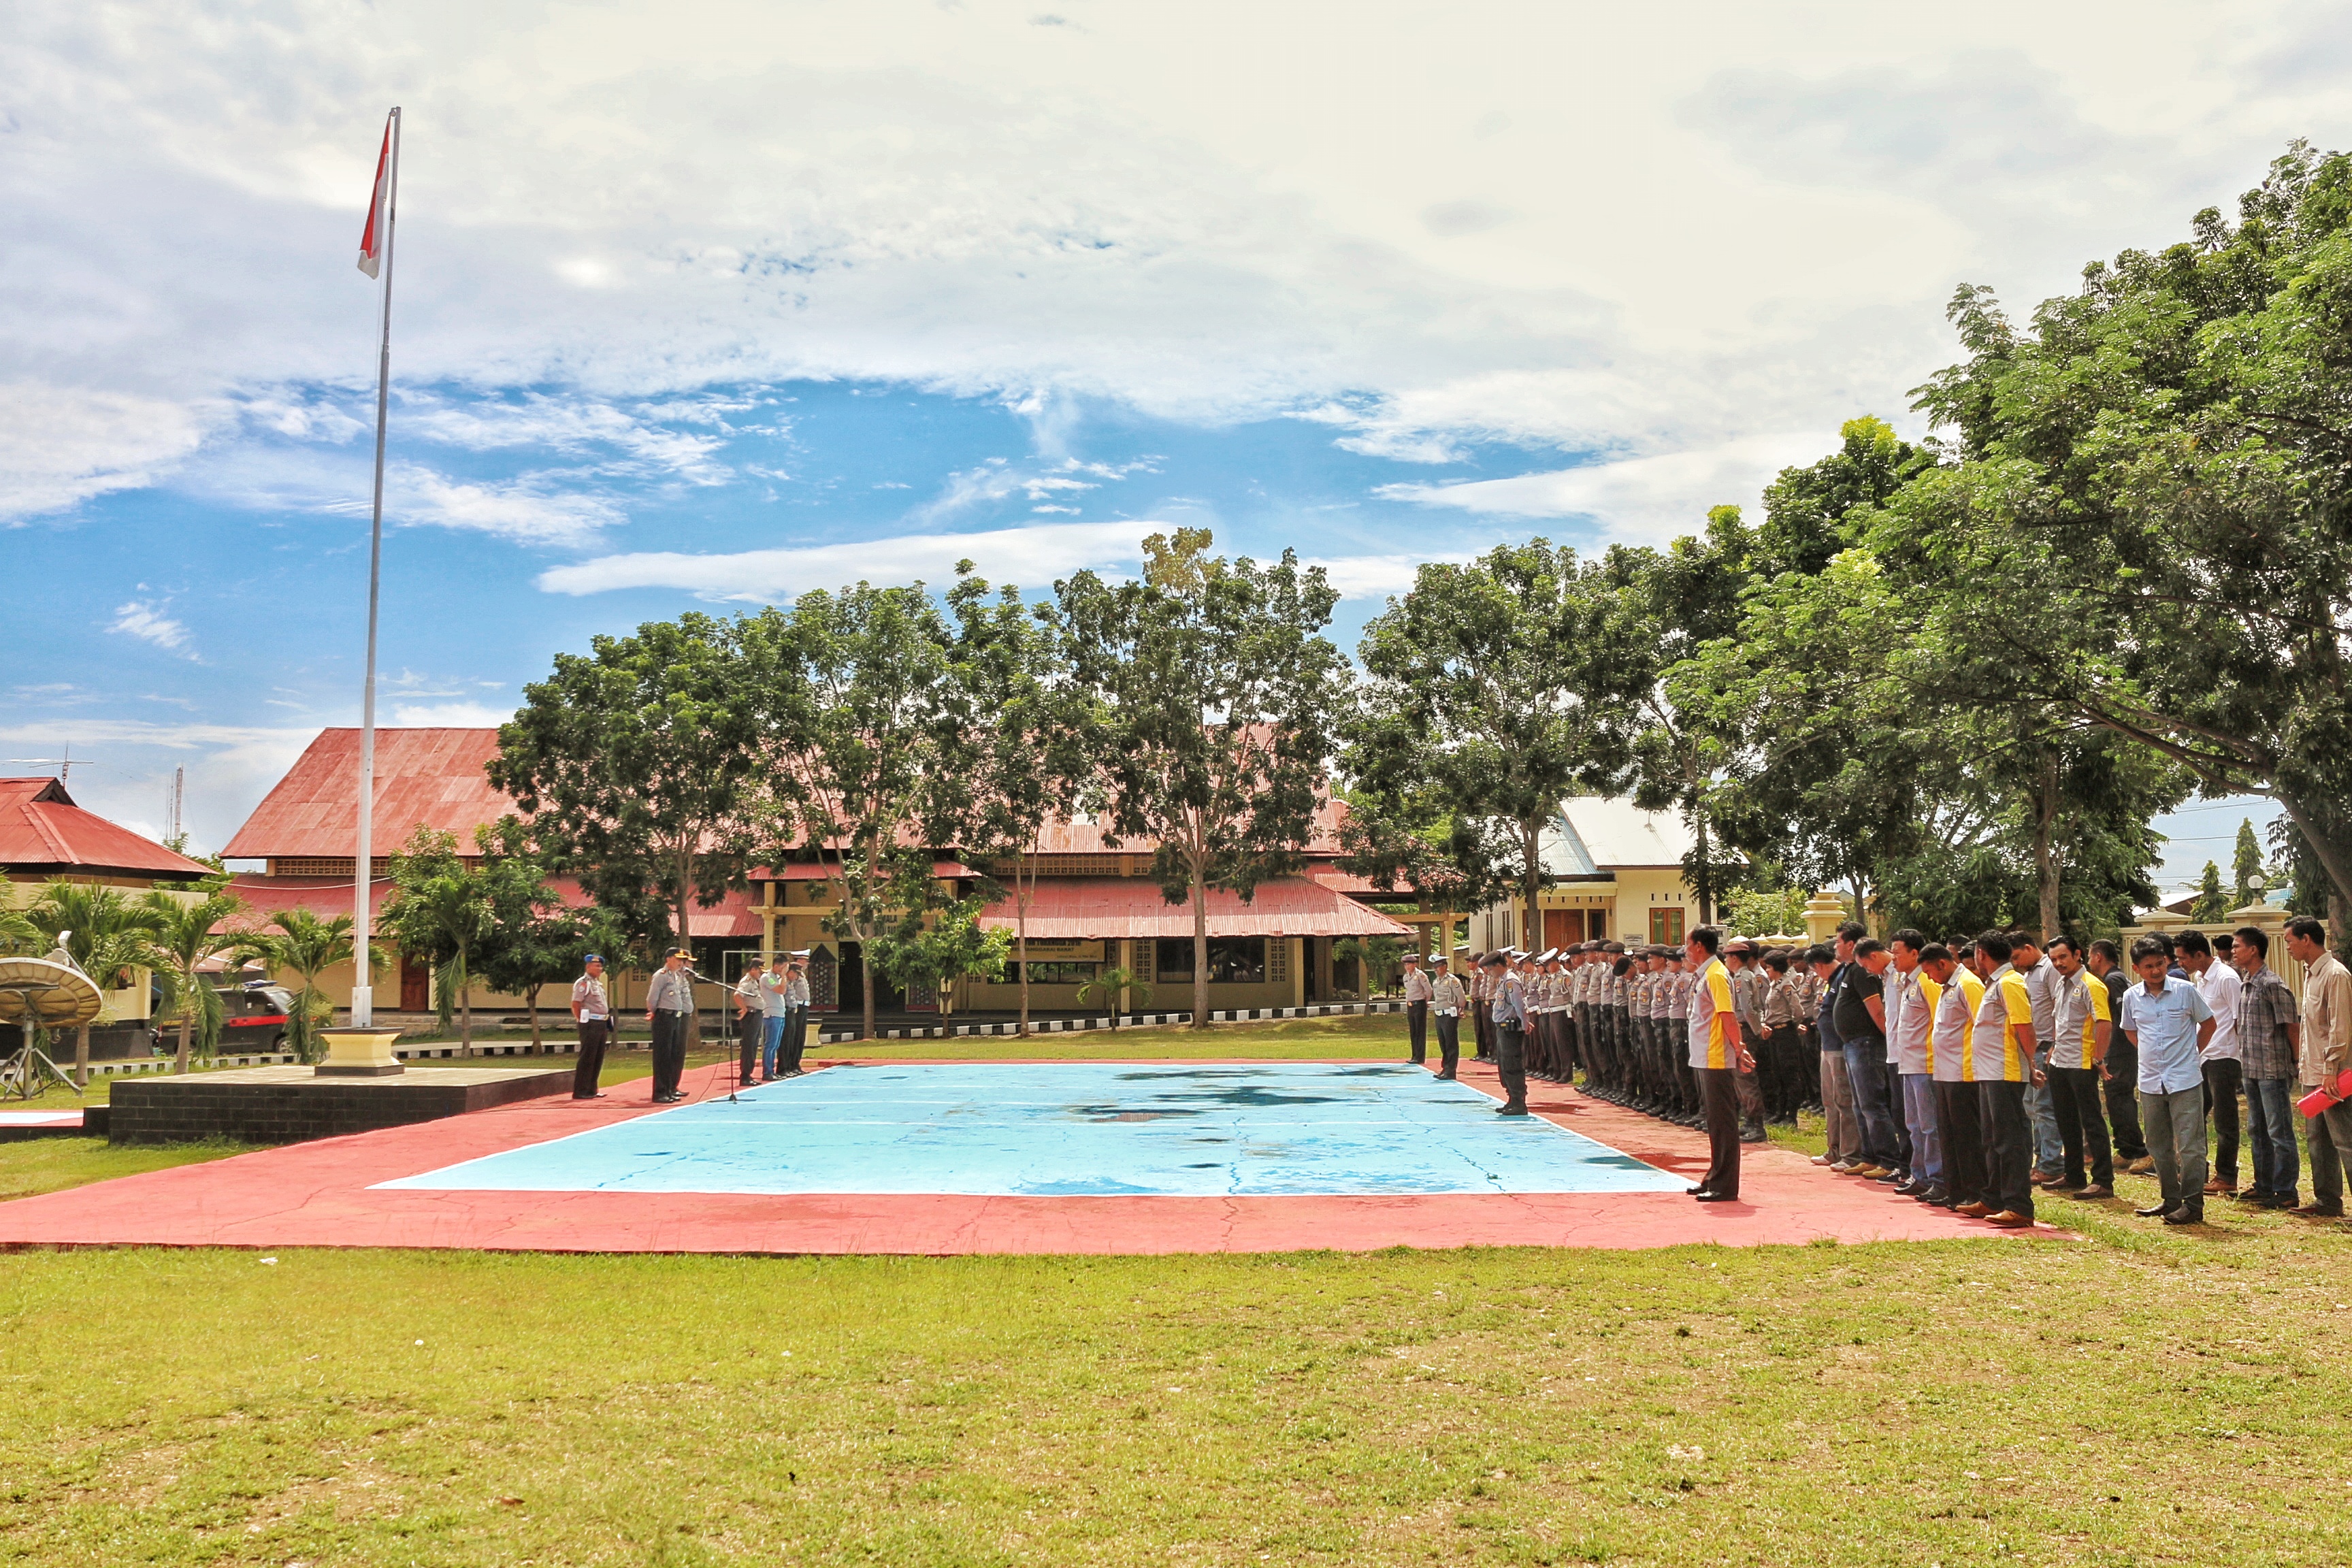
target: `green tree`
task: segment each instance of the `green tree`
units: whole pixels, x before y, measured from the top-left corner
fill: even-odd
[[[1153,869],[1168,902],[1191,902],[1193,917],[1193,1028],[1209,1028],[1207,898],[1210,888],[1226,889],[1249,900],[1260,882],[1297,870],[1313,829],[1336,740],[1332,720],[1348,689],[1345,658],[1322,634],[1338,599],[1321,567],[1301,567],[1292,551],[1270,565],[1212,556],[1208,530],[1182,529],[1146,539],[1144,577],[1113,585],[1085,571],[1055,585],[1073,654],[1073,679],[1098,716],[1108,841],[1144,837],[1155,842]]]
[[[151,891],[146,901],[159,917],[153,941],[159,956],[156,975],[163,980],[164,1000],[178,1022],[173,1072],[184,1075],[190,1069],[192,1047],[206,1060],[214,1055],[226,1013],[208,967],[216,961],[232,958],[249,950],[249,941],[241,931],[216,929],[245,912],[246,903],[214,882],[196,901],[184,902],[161,890]]]
[[[1438,914],[1436,952],[1445,957],[1457,916],[1485,908],[1513,891],[1510,840],[1491,819],[1467,819],[1444,815],[1444,803],[1433,787],[1407,784],[1393,795],[1360,788],[1346,792],[1339,823],[1340,868],[1367,879],[1382,890],[1411,894],[1418,915]],[[1343,766],[1377,750],[1417,747],[1422,737],[1381,713],[1353,726]],[[1433,770],[1425,761],[1382,769],[1388,776],[1426,779]],[[1428,956],[1430,925],[1417,926],[1415,950]]]
[[[2253,883],[2259,877],[2267,880],[2262,846],[2250,818],[2242,818],[2233,847],[2233,875],[2232,909],[2248,907],[2256,899]]]
[[[647,945],[688,944],[689,905],[710,906],[743,881],[743,791],[760,762],[748,665],[730,626],[704,615],[689,614],[674,622],[644,623],[632,637],[596,637],[587,656],[558,654],[551,679],[526,686],[523,705],[499,732],[499,752],[486,769],[490,782],[516,800],[551,870],[576,876],[594,899]]]
[[[546,985],[565,984],[579,974],[587,952],[618,953],[629,940],[617,916],[604,909],[577,910],[568,907],[548,877],[544,859],[537,854],[528,826],[511,816],[476,833],[482,852],[481,884],[490,914],[487,943],[473,960],[473,969],[494,992],[524,997],[534,1053],[543,1047],[537,997]]]
[[[955,624],[949,682],[952,700],[959,705],[958,732],[969,740],[940,784],[950,794],[944,808],[961,823],[960,841],[968,858],[989,869],[992,880],[1009,876],[1015,917],[1013,957],[1020,972],[1018,1033],[1029,1035],[1030,989],[1026,932],[1047,833],[1073,819],[1097,772],[1097,728],[1085,693],[1067,679],[1066,634],[1052,604],[1024,605],[1018,589],[1008,585],[993,594],[965,561],[947,598]]]
[[[1423,795],[1456,820],[1488,820],[1506,828],[1530,943],[1540,934],[1539,893],[1551,880],[1542,848],[1568,795],[1613,791],[1622,782],[1631,760],[1629,727],[1622,707],[1609,700],[1611,671],[1594,663],[1610,611],[1610,595],[1597,571],[1579,562],[1574,551],[1540,539],[1496,548],[1473,563],[1423,564],[1412,589],[1369,623],[1359,650],[1368,678],[1361,710],[1385,716],[1349,750],[1350,765],[1362,787],[1383,797]]]
[[[899,919],[875,937],[866,951],[871,967],[903,987],[918,981],[933,986],[943,1017],[951,1010],[951,983],[965,977],[992,979],[1001,976],[1013,942],[1012,932],[981,925],[980,912],[991,900],[982,894],[953,899],[938,895],[939,882],[926,878],[921,888],[900,888],[891,900]]]
[[[2352,702],[2341,629],[2352,621],[2352,427],[2341,418],[2342,385],[2352,363],[2352,160],[2296,143],[2241,201],[2235,225],[2210,208],[2193,218],[2189,237],[2156,252],[2131,250],[2086,268],[2079,293],[2045,301],[2024,329],[2012,323],[1984,288],[1961,289],[1950,310],[1969,357],[1923,387],[1919,405],[1949,437],[1948,461],[1911,481],[1880,518],[1880,553],[1902,573],[1905,593],[1978,605],[1979,615],[1954,617],[1954,655],[1966,664],[2007,669],[2012,680],[2176,760],[2212,793],[2259,793],[2278,799],[2332,884],[2340,925],[2352,894]]]
[[[1664,550],[1612,545],[1601,567],[1604,610],[1605,679],[1634,716],[1632,741],[1635,804],[1648,810],[1674,809],[1692,830],[1693,846],[1684,858],[1685,875],[1697,899],[1702,923],[1714,921],[1718,899],[1738,875],[1741,863],[1715,826],[1715,795],[1738,734],[1704,689],[1675,678],[1675,672],[1709,643],[1731,637],[1739,628],[1742,593],[1750,581],[1756,543],[1736,506],[1712,508],[1704,539],[1678,538]]]
[[[740,623],[739,639],[749,654],[761,747],[751,813],[761,857],[772,864],[808,855],[823,868],[835,903],[824,926],[842,940],[857,943],[864,970],[862,1031],[875,1034],[878,980],[888,973],[881,960],[903,950],[906,909],[896,900],[933,882],[933,850],[960,837],[959,808],[970,798],[950,783],[971,763],[976,716],[959,700],[950,676],[955,639],[947,619],[922,584],[878,588],[863,582],[850,588],[802,595],[789,614],[771,609]]]
[[[1749,887],[1735,889],[1726,898],[1725,921],[1734,930],[1748,935],[1795,934],[1804,931],[1804,910],[1810,900],[1804,889],[1784,887]]]
[[[287,1029],[287,1042],[300,1061],[314,1062],[323,1054],[322,1029],[331,1022],[332,1005],[320,986],[320,978],[328,969],[354,960],[353,919],[342,913],[323,920],[310,910],[293,907],[273,917],[266,930],[249,935],[249,951],[268,967],[275,980],[283,971],[299,980]],[[372,945],[369,963],[373,971],[382,968],[381,956]]]
[[[2189,909],[2189,917],[2196,924],[2217,924],[2225,919],[2229,907],[2225,900],[2218,864],[2209,860],[2204,867],[2199,890]]]
[[[137,972],[159,967],[163,959],[156,944],[163,921],[149,904],[132,901],[114,888],[55,879],[47,883],[26,914],[33,926],[55,946],[61,946],[75,965],[110,997],[98,1020],[77,1028],[73,1079],[77,1087],[88,1085],[90,1032],[95,1023],[113,1020],[114,994],[142,984]]]
[[[424,959],[432,963],[436,1011],[445,1030],[456,1012],[463,1056],[472,1055],[470,994],[474,965],[495,942],[498,931],[492,892],[503,880],[505,896],[527,908],[534,864],[503,875],[467,865],[457,853],[456,835],[420,826],[391,861],[393,892],[383,916],[383,932],[407,956]]]

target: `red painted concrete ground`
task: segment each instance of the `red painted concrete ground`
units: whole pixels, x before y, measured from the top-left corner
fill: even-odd
[[[1643,1248],[1706,1241],[1739,1245],[2056,1234],[2004,1232],[1895,1196],[1885,1187],[1831,1175],[1797,1153],[1750,1146],[1738,1204],[1699,1205],[1677,1194],[1191,1197],[992,1197],[950,1195],[749,1195],[374,1191],[372,1184],[649,1112],[649,1080],[639,1079],[596,1102],[539,1100],[438,1121],[299,1144],[0,1204],[0,1247],[58,1246],[392,1247],[540,1251],[764,1254],[1166,1253],[1517,1246]],[[1538,1114],[1695,1182],[1706,1167],[1705,1137],[1554,1086],[1536,1085],[1529,1102]],[[726,1092],[727,1065],[695,1070],[686,1085],[697,1098]],[[1464,1081],[1496,1094],[1491,1071],[1465,1062]]]

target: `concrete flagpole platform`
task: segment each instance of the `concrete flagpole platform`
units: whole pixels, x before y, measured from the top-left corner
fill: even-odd
[[[0,1204],[0,1247],[384,1247],[508,1250],[742,1254],[1147,1254],[1518,1246],[1643,1248],[1706,1241],[1743,1245],[2054,1236],[2051,1227],[2005,1233],[1823,1172],[1795,1152],[1751,1146],[1739,1204],[1695,1205],[1683,1193],[1706,1164],[1705,1137],[1554,1086],[1532,1086],[1529,1120],[1496,1119],[1492,1071],[1465,1062],[1460,1085],[1397,1062],[998,1061],[845,1064],[730,1097],[731,1062],[691,1071],[687,1105],[655,1108],[642,1079],[591,1101],[540,1098],[425,1123],[331,1138]]]

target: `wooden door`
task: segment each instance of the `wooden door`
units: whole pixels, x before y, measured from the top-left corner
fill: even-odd
[[[432,1009],[430,968],[426,963],[403,954],[400,963],[400,1011],[411,1013],[426,1012]]]

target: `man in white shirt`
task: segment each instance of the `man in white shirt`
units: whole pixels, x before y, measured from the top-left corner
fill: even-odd
[[[572,1095],[576,1100],[604,1097],[598,1086],[604,1055],[611,1037],[612,1016],[604,978],[604,969],[601,955],[592,952],[584,956],[583,975],[575,980],[571,995],[571,1009],[578,1030],[579,1048]]]
[[[1403,992],[1410,1047],[1410,1060],[1415,1065],[1425,1065],[1429,1012],[1433,992],[1430,978],[1423,970],[1420,954],[1408,952],[1403,957]]]
[[[1912,1155],[1908,1182],[1895,1187],[1898,1193],[1934,1205],[1948,1194],[1948,1177],[1937,1121],[1931,1042],[1935,1003],[1941,991],[1924,989],[1919,953],[1928,945],[1923,932],[1906,927],[1890,935],[1880,973],[1887,1013],[1887,1037],[1900,1090],[1900,1104],[1909,1135]]]
[[[2208,1194],[2234,1195],[2237,1190],[2240,1140],[2240,1099],[2242,1086],[2242,1054],[2236,1022],[2242,981],[2233,966],[2214,953],[2205,934],[2187,930],[2175,935],[2176,955],[2212,1012],[2216,1026],[2200,1053],[2205,1107],[2213,1129],[2212,1176],[2203,1190]]]
[[[1462,1016],[1468,1005],[1466,989],[1463,982],[1447,968],[1442,965],[1432,984],[1431,1008],[1435,1022],[1441,1058],[1441,1069],[1436,1077],[1448,1081],[1456,1079],[1459,1056],[1459,1028]]]
[[[735,988],[733,997],[739,1042],[739,1087],[751,1087],[756,1082],[766,1016],[762,997],[762,983],[766,976],[765,959],[755,953],[747,962],[743,974]]]

